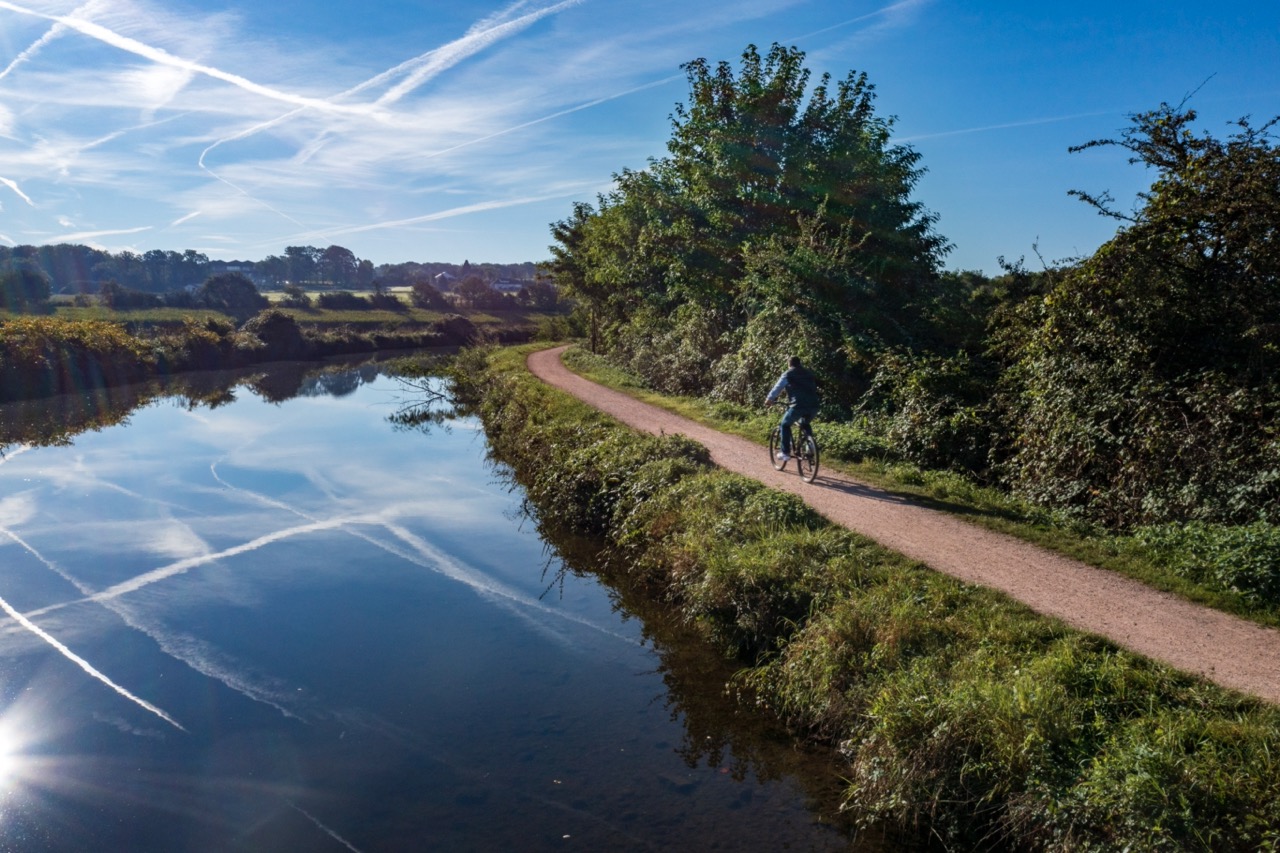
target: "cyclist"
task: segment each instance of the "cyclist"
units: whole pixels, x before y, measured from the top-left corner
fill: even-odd
[[[816,379],[812,373],[802,363],[798,356],[790,356],[788,363],[788,369],[782,374],[766,397],[766,405],[773,404],[784,391],[790,396],[791,402],[781,420],[781,439],[778,460],[783,463],[790,459],[792,425],[803,419],[811,419],[816,416],[820,403]]]

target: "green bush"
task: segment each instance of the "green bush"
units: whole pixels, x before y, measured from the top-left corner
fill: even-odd
[[[243,331],[256,337],[264,346],[263,356],[272,360],[302,359],[308,352],[308,345],[298,324],[292,316],[276,309],[268,309],[258,314],[244,324]]]

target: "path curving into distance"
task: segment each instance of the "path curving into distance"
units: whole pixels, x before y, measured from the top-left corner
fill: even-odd
[[[720,432],[589,381],[569,371],[560,359],[565,346],[531,353],[526,363],[535,376],[642,432],[684,434],[707,447],[715,464],[798,496],[827,519],[960,580],[996,589],[1037,611],[1147,657],[1229,688],[1280,704],[1280,631],[1202,606],[1120,576],[922,506],[824,468],[813,485],[802,482],[791,467],[779,473],[767,463],[767,450],[759,444]]]

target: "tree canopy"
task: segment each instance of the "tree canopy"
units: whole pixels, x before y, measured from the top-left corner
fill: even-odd
[[[930,289],[948,245],[934,230],[935,217],[910,196],[922,172],[916,151],[889,142],[891,122],[874,113],[874,88],[864,74],[852,72],[836,83],[826,74],[811,88],[803,51],[775,44],[763,57],[754,45],[744,50],[739,67],[698,59],[683,65],[690,89],[688,101],[675,107],[667,156],[615,175],[615,188],[592,205],[578,203],[570,217],[553,224],[549,274],[589,312],[594,347],[607,347],[662,387],[747,397],[795,342],[806,341],[828,384],[846,404],[854,398],[856,353],[868,345],[911,340],[924,332],[912,307]],[[853,321],[873,302],[888,318],[867,328]]]
[[[1033,500],[1120,528],[1171,520],[1280,521],[1280,161],[1274,120],[1258,125],[1241,118],[1225,138],[1197,131],[1195,111],[1167,105],[1137,115],[1116,138],[1094,140],[1072,149],[1117,148],[1155,175],[1130,212],[1119,210],[1107,193],[1072,193],[1118,223],[1116,235],[1090,256],[1033,273],[1012,262],[1001,277],[939,270],[949,246],[935,230],[936,218],[912,196],[923,170],[916,151],[890,142],[891,121],[875,114],[875,91],[864,73],[811,82],[802,51],[774,45],[765,55],[749,46],[738,64],[687,62],[689,97],[673,111],[667,153],[642,169],[618,172],[613,189],[552,225],[551,261],[544,268],[585,316],[592,346],[662,391],[749,403],[759,400],[790,354],[800,355],[818,373],[829,417],[853,413],[898,455],[919,464],[965,471]]]

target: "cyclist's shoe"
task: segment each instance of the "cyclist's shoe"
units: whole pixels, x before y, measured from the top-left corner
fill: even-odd
[[[776,457],[779,462],[785,463],[791,459],[791,456],[788,454],[779,452]]]

